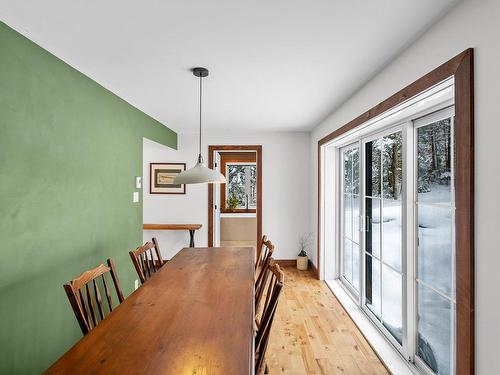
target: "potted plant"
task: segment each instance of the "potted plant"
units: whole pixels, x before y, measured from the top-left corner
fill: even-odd
[[[300,270],[307,270],[308,268],[308,260],[307,251],[309,244],[309,236],[304,235],[300,237],[299,242],[299,247],[300,251],[297,257],[296,264],[297,262],[297,269]]]
[[[226,201],[226,208],[230,210],[234,210],[239,206],[240,202],[238,198],[236,196],[232,195]]]

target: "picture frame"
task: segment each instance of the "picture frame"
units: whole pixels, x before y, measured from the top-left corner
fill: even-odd
[[[186,185],[184,184],[176,185],[172,184],[173,179],[182,172],[186,170],[186,163],[157,163],[150,163],[150,194],[186,194]]]

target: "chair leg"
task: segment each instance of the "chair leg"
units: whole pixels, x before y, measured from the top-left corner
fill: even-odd
[[[265,369],[264,373],[267,374],[269,374],[269,369],[267,363],[265,363]]]

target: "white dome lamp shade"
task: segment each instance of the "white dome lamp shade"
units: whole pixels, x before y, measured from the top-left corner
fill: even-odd
[[[200,93],[199,104],[200,108],[199,117],[199,153],[197,162],[195,166],[181,173],[175,177],[173,184],[188,184],[211,183],[226,183],[226,178],[221,173],[213,169],[208,168],[203,161],[201,150],[201,139],[202,133],[201,129],[202,109],[202,78],[208,76],[209,72],[206,68],[198,67],[191,70],[196,77],[199,77]]]

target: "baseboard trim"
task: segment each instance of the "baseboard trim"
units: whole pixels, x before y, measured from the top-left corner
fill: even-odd
[[[280,266],[285,267],[295,267],[296,265],[296,259],[275,259],[275,262],[279,264]],[[308,263],[308,269],[312,274],[315,277],[319,279],[318,271],[316,267],[309,258]]]
[[[279,264],[280,266],[285,267],[292,267],[296,266],[296,260],[294,259],[275,259],[275,262]]]
[[[314,264],[311,260],[310,258],[308,261],[309,268],[313,275],[319,280],[319,275],[317,267]]]

